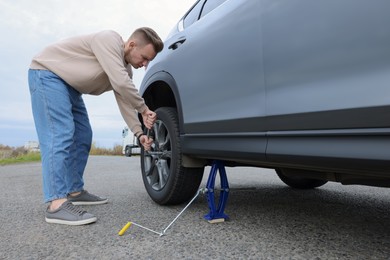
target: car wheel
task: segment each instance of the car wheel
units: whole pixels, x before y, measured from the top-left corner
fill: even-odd
[[[287,175],[288,172],[294,171],[303,172],[303,170],[299,170],[281,169],[276,169],[277,174],[282,181],[289,186],[293,188],[300,189],[311,189],[316,188],[322,186],[328,182],[324,180],[312,179],[308,178],[291,176],[291,174]],[[305,171],[305,173],[310,173],[309,171]],[[313,173],[313,175],[315,174],[317,173]]]
[[[179,204],[187,201],[193,197],[197,191],[203,176],[204,168],[187,168],[182,165],[182,160],[181,145],[179,135],[179,126],[177,113],[174,108],[167,107],[163,107],[156,110],[157,119],[150,134],[154,140],[151,151],[145,151],[142,146],[141,153],[141,166],[143,181],[146,189],[150,197],[157,203],[161,205],[169,205]]]
[[[130,157],[131,157],[131,148],[128,146],[126,146],[125,151],[125,156]]]

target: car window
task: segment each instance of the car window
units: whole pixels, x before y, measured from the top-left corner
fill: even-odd
[[[200,13],[204,4],[205,0],[200,0],[190,11],[185,17],[183,21],[183,27],[186,28],[198,20],[199,18]]]
[[[213,10],[220,5],[226,1],[227,0],[207,0],[203,7],[202,12],[200,18],[204,16]]]

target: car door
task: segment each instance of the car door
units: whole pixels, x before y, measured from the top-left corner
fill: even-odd
[[[193,20],[186,25],[186,17],[183,22],[183,30],[171,37],[166,43],[171,50],[170,59],[166,68],[167,72],[171,74],[177,83],[181,102],[184,130],[184,150],[189,153],[221,155],[225,158],[230,157],[236,157],[238,152],[239,156],[258,158],[259,154],[264,155],[266,143],[263,120],[265,113],[265,91],[262,61],[261,39],[259,9],[260,1],[217,0],[199,1],[199,4],[192,9],[200,13],[195,15],[191,13],[186,16]]]
[[[264,0],[262,6],[262,23],[265,71],[267,86],[267,106],[269,143],[267,151],[268,157],[271,161],[288,165],[302,165],[309,167],[346,168],[355,170],[382,168],[390,156],[389,148],[390,106],[390,14],[390,2],[383,0],[368,1],[362,0],[334,0],[322,1],[300,0],[296,1],[282,0]]]

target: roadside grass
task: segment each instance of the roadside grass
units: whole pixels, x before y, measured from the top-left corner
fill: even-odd
[[[13,147],[2,145],[0,144],[0,166],[19,163],[32,162],[37,162],[41,160],[41,156],[40,152],[29,151],[23,147]],[[90,155],[103,155],[122,156],[122,145],[114,145],[113,148],[102,148],[97,146],[96,143],[93,143],[91,148]]]
[[[40,160],[40,153],[38,152],[30,152],[26,149],[23,148],[25,147],[13,147],[2,145],[0,145],[0,165],[12,164],[17,163],[25,162],[38,161]]]
[[[112,147],[114,148],[104,148],[98,147],[96,143],[94,142],[93,141],[91,148],[90,155],[115,155],[113,156],[123,155],[122,152],[122,146],[117,144]]]
[[[28,152],[28,153],[14,157],[9,157],[0,159],[0,165],[4,165],[20,163],[29,162],[34,162],[39,161],[41,160],[41,156],[39,152]]]

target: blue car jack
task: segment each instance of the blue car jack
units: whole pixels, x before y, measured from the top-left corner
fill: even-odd
[[[210,173],[205,190],[210,211],[210,212],[203,217],[211,223],[215,223],[222,222],[229,219],[228,215],[225,214],[224,211],[227,201],[229,192],[229,187],[225,167],[223,162],[218,160],[214,160],[212,165]],[[221,187],[219,199],[217,208],[215,202],[215,181],[218,171],[220,176],[220,183]]]

